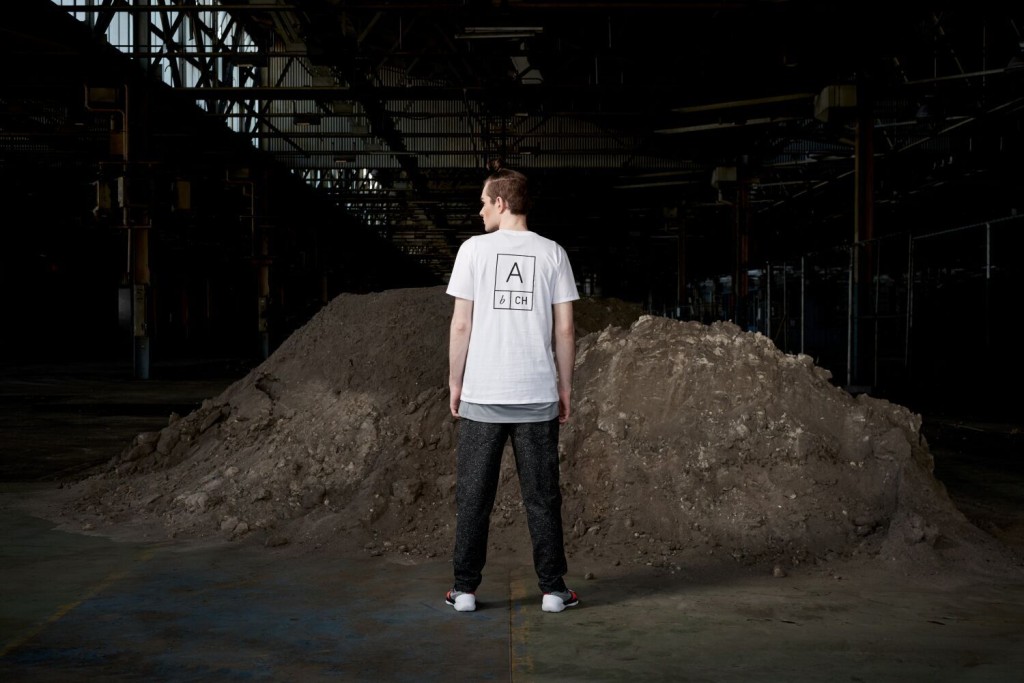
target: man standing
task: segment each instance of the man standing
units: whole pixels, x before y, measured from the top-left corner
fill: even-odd
[[[487,179],[480,198],[485,234],[472,237],[460,247],[446,293],[456,298],[450,332],[450,405],[453,416],[460,419],[457,458],[457,518],[454,556],[454,585],[445,598],[458,612],[476,609],[475,592],[481,581],[486,558],[489,523],[498,485],[501,457],[506,441],[511,438],[532,544],[544,612],[559,612],[580,602],[562,580],[567,570],[562,528],[558,454],[559,425],[568,421],[575,350],[572,302],[579,298],[571,267],[563,247],[528,230],[526,217],[529,200],[525,175],[501,168]]]

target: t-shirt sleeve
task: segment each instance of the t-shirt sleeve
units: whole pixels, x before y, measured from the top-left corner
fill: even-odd
[[[554,286],[552,293],[552,304],[556,304],[579,300],[579,296],[570,262],[564,248],[558,245],[558,258],[557,269]]]
[[[474,300],[473,260],[471,256],[472,246],[471,240],[467,240],[459,247],[447,289],[447,294],[459,298],[470,300]]]

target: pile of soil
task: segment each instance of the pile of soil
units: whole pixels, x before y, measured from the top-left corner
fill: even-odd
[[[579,338],[572,421],[563,429],[560,448],[567,543],[569,554],[674,568],[695,555],[789,564],[857,554],[909,560],[978,558],[977,548],[992,541],[965,521],[932,474],[932,458],[920,433],[920,418],[903,407],[865,396],[855,398],[831,384],[829,374],[806,357],[783,354],[765,337],[723,322],[708,325],[640,315],[639,308],[620,302],[584,299],[576,307],[580,331],[593,332]],[[64,513],[92,528],[157,522],[167,536],[223,536],[277,546],[361,548],[372,554],[395,553],[429,557],[449,554],[453,535],[456,429],[448,410],[447,339],[452,302],[441,287],[338,296],[263,363],[189,416],[172,415],[165,430],[140,434],[104,468],[72,486],[73,502]],[[512,457],[506,457],[492,525],[492,547],[529,547]]]

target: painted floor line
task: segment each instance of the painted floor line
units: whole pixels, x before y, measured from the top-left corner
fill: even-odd
[[[528,594],[528,586],[526,581],[522,579],[513,580],[510,574],[509,585],[509,617],[510,631],[509,636],[510,658],[510,676],[512,681],[516,680],[517,675],[528,677],[532,673],[533,667],[532,660],[527,653],[527,629],[523,617],[524,604]],[[518,622],[520,628],[516,628],[516,615],[520,617]]]
[[[94,585],[87,589],[81,597],[58,607],[55,612],[20,636],[16,637],[4,645],[0,651],[0,658],[5,657],[30,641],[51,625],[57,622],[78,607],[111,586],[125,578],[129,575],[136,565],[150,560],[155,553],[155,549],[148,548],[141,551],[130,566],[110,573]]]

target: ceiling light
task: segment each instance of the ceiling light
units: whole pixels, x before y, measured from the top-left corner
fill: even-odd
[[[543,33],[543,27],[535,26],[481,26],[479,27],[466,27],[463,33],[456,34],[455,39],[497,39],[520,38],[531,38]]]

